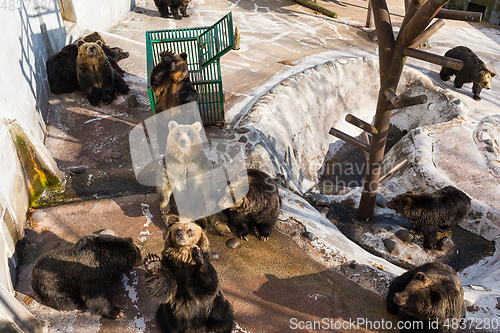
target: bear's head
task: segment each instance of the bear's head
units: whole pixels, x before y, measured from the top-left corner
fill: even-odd
[[[180,125],[175,121],[171,120],[168,124],[169,132],[167,139],[167,143],[166,152],[175,156],[193,154],[198,154],[203,152],[202,147],[203,142],[200,133],[202,126],[200,122],[196,122],[191,125]],[[197,156],[193,155],[194,159]]]
[[[186,52],[182,52],[181,54],[176,54],[171,51],[164,51],[160,53],[160,58],[163,63],[169,65],[170,71],[170,77],[173,83],[179,82],[187,78],[189,73],[188,72],[188,68],[187,59],[188,57]]]
[[[412,281],[408,284],[403,292],[397,293],[394,294],[394,302],[399,305],[403,311],[418,318],[431,318],[434,313],[440,309],[439,304],[442,298],[442,294],[438,290],[438,286],[434,286],[433,281],[426,276],[423,272],[417,272]]]
[[[98,41],[95,43],[90,43],[83,41],[85,40],[81,40],[77,42],[78,49],[77,64],[84,64],[88,68],[93,68],[93,70],[99,70],[101,64],[108,61],[106,56],[102,48],[102,42]]]
[[[416,194],[411,190],[410,190],[405,193],[398,195],[387,203],[387,207],[394,210],[399,213],[406,216],[410,211],[412,208],[412,197]]]
[[[193,246],[198,246],[205,254],[209,255],[209,242],[205,232],[207,224],[207,222],[205,218],[192,222],[187,222],[181,221],[179,217],[172,214],[167,223],[169,223],[163,255],[166,256],[180,264],[193,264],[192,253]]]
[[[492,79],[496,74],[492,72],[487,69],[483,69],[485,70],[481,70],[479,77],[479,81],[478,83],[482,88],[486,89],[490,89],[490,84],[492,80]]]

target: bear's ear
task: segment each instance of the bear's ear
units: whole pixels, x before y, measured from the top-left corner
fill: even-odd
[[[76,45],[78,46],[76,47],[79,47],[85,43],[85,41],[83,40],[79,40]]]
[[[172,214],[172,215],[169,216],[167,220],[167,228],[169,228],[174,224],[180,221],[180,217],[177,215]]]
[[[198,122],[196,122],[191,126],[195,129],[199,132],[200,132],[202,127],[201,123],[197,121]]]
[[[96,43],[98,45],[102,47],[102,41],[101,40],[97,40]]]
[[[203,252],[208,254],[209,252],[209,242],[207,237],[204,231],[202,229],[201,233],[200,238],[197,244]]]
[[[184,60],[188,59],[186,58],[188,57],[186,52],[182,52],[180,55],[180,57]]]
[[[416,193],[412,190],[409,190],[405,193],[408,194],[413,194]]]
[[[496,73],[490,71],[491,76],[492,78],[496,76]]]
[[[427,278],[423,272],[420,272],[416,273],[416,274],[414,278],[416,278],[414,279],[424,282],[428,281],[427,280]]]
[[[201,218],[195,221],[195,223],[199,225],[204,231],[206,231],[208,226],[208,222],[206,218],[202,217],[204,218]]]
[[[176,127],[177,125],[178,127],[178,123],[176,121],[172,120],[168,123],[168,125],[169,131]]]

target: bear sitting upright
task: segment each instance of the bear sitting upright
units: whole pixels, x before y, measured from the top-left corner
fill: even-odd
[[[200,132],[202,128],[201,123],[196,122],[191,125],[181,125],[172,120],[168,124],[169,133],[167,139],[165,154],[165,167],[164,171],[160,176],[160,185],[157,189],[159,194],[160,210],[164,221],[167,225],[168,215],[175,206],[179,209],[181,204],[184,209],[180,212],[183,218],[194,220],[210,214],[204,214],[216,208],[216,203],[214,197],[214,189],[210,177],[210,171],[213,170],[212,162],[207,157],[203,149],[203,144]],[[175,201],[172,200],[172,193],[175,197]]]
[[[95,43],[80,40],[77,44],[78,48],[77,65],[76,69],[79,85],[81,89],[92,105],[97,106],[101,100],[107,104],[110,104],[116,96],[117,91],[125,95],[130,90],[127,84],[117,71],[114,70],[102,48],[103,43],[99,40]]]
[[[458,46],[452,49],[451,49],[445,53],[445,56],[453,59],[462,60],[463,66],[461,70],[456,70],[445,67],[442,67],[440,74],[440,78],[444,81],[448,81],[452,75],[455,75],[454,85],[458,89],[462,87],[464,83],[473,83],[472,92],[473,90],[473,98],[479,101],[481,100],[480,96],[481,88],[490,89],[490,84],[492,79],[496,74],[487,69],[485,63],[470,49],[464,46]]]
[[[160,61],[152,70],[150,77],[150,83],[155,96],[155,111],[160,112],[184,104],[191,102],[196,102],[198,99],[198,95],[189,78],[187,59],[187,54],[184,52],[180,54],[175,54],[170,51],[164,51],[160,53]]]
[[[161,332],[211,332],[228,333],[232,331],[234,315],[232,306],[224,296],[219,286],[217,273],[209,261],[209,243],[204,231],[201,226],[193,222],[176,222],[169,227],[161,260],[157,254],[150,253],[145,257],[144,264],[147,274],[145,282],[146,289],[160,305],[156,313],[156,321]],[[172,215],[169,222],[180,220]]]
[[[155,4],[159,11],[161,17],[167,18],[171,15],[176,19],[182,19],[182,17],[190,17],[186,12],[188,4],[189,4],[189,0],[154,0]],[[182,15],[181,17],[179,14],[179,9]],[[170,14],[169,7],[171,11]]]
[[[224,196],[219,202],[219,207],[229,207],[223,212],[227,214],[229,222],[229,226],[235,227],[237,232],[238,237],[247,240],[249,228],[253,228],[254,231],[259,240],[266,241],[269,237],[276,223],[279,216],[281,204],[281,199],[278,193],[278,188],[275,180],[266,173],[256,169],[247,169],[247,178],[237,174],[227,187]],[[242,199],[231,205],[232,201],[231,191],[236,194],[242,186],[246,186],[248,180],[248,192]]]
[[[388,207],[403,215],[406,218],[414,222],[418,233],[423,233],[424,239],[424,248],[429,250],[434,248],[438,241],[437,236],[438,230],[446,230],[455,225],[467,216],[470,210],[471,200],[464,192],[452,186],[448,186],[431,193],[415,194],[412,190],[397,196],[386,204]]]
[[[123,315],[123,311],[110,303],[106,296],[106,292],[111,282],[112,277],[126,273],[141,264],[141,254],[139,248],[132,242],[131,238],[124,238],[108,235],[90,235],[82,238],[75,244],[66,248],[57,248],[37,259],[32,271],[32,288],[43,304],[59,310],[71,311],[85,306],[95,313],[109,319],[115,319]]]
[[[393,280],[389,286],[387,298],[387,311],[392,314],[399,314],[400,322],[412,323],[414,329],[401,330],[401,332],[457,332],[462,320],[466,313],[463,288],[459,278],[453,268],[445,264],[437,262],[432,262],[410,270]],[[420,325],[422,329],[417,330],[415,325]]]

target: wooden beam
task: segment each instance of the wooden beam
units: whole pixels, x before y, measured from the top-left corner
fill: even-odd
[[[426,52],[421,50],[411,48],[407,48],[403,50],[403,54],[417,59],[429,62],[449,68],[457,70],[461,70],[463,66],[463,61],[454,59],[447,57],[438,55]]]
[[[378,134],[378,130],[372,125],[350,114],[347,114],[345,118],[346,121],[351,124],[373,135],[374,135]]]
[[[478,12],[471,12],[467,11],[453,10],[445,9],[443,8],[437,13],[435,17],[444,19],[457,20],[473,22],[481,22],[482,18],[482,13]]]
[[[369,151],[370,146],[364,142],[349,135],[333,128],[331,128],[329,132],[329,134],[339,138],[346,142],[351,144],[366,151]]]
[[[402,106],[398,108],[392,105],[392,103],[387,102],[387,110],[390,111],[388,110],[398,109],[410,106],[422,104],[427,102],[427,96],[425,95],[418,95],[420,96],[416,96],[407,98],[401,100],[402,102]],[[398,113],[402,112],[402,110],[398,110],[400,111],[392,112],[391,117]]]
[[[445,23],[443,19],[438,19],[417,38],[413,44],[408,47],[412,48],[416,48],[423,43],[442,27]]]

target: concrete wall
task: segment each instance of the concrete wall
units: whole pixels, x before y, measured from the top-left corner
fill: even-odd
[[[19,260],[19,241],[24,235],[25,216],[29,203],[29,190],[26,174],[18,157],[15,141],[20,129],[24,137],[29,141],[36,156],[52,169],[53,173],[58,174],[56,165],[43,143],[48,115],[50,93],[45,66],[47,59],[54,53],[60,50],[68,41],[72,41],[78,33],[86,29],[106,31],[114,25],[136,4],[136,0],[72,0],[77,23],[63,21],[56,0],[42,1],[41,0],[7,2],[7,8],[0,10],[0,21],[3,29],[0,41],[0,123],[0,282],[0,288],[7,293],[0,293],[0,318],[26,318],[26,314],[13,313],[24,310],[24,307],[12,308],[12,299],[7,300],[5,295],[14,291],[15,275]]]
[[[467,10],[469,3],[480,5],[486,7],[483,17],[482,22],[489,22],[495,24],[500,24],[500,0],[475,0],[471,1],[467,0],[452,0],[446,4],[445,8],[459,10]]]

